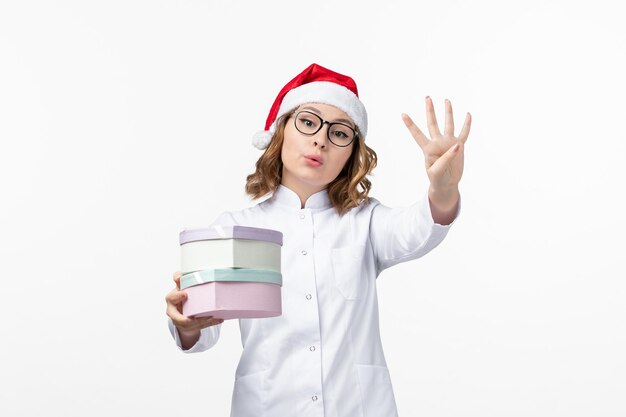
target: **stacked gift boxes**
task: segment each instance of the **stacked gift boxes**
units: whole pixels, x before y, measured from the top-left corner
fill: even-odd
[[[181,273],[180,288],[187,293],[187,299],[183,305],[183,315],[191,317],[202,317],[211,316],[224,319],[273,317],[281,315],[281,288],[282,284],[281,261],[282,233],[274,230],[234,225],[236,226],[214,226],[209,228],[187,229],[180,232],[181,258]]]

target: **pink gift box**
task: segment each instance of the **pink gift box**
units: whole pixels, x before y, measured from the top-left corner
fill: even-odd
[[[224,319],[245,318],[259,318],[280,316],[282,312],[281,295],[281,286],[275,284],[258,282],[224,282],[216,281],[190,287],[184,290],[188,296],[187,300],[183,305],[183,315],[191,317],[204,317],[211,316]]]

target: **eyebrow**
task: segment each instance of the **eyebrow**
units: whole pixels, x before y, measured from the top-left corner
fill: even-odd
[[[352,121],[348,119],[341,118],[339,119],[335,119],[334,122],[342,122],[347,124],[353,127],[354,129],[354,124]],[[321,117],[321,112],[317,109],[313,107],[307,106],[305,106],[300,109],[304,110],[308,110],[312,111]]]

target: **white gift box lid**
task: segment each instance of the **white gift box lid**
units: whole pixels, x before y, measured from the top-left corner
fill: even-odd
[[[235,225],[231,226],[217,226],[202,228],[185,229],[180,232],[179,239],[180,245],[190,242],[202,240],[231,239],[241,239],[265,241],[275,243],[282,246],[283,240],[283,234],[278,231],[270,229],[252,227]]]

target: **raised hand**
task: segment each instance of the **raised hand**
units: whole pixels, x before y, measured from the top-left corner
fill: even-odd
[[[464,124],[458,137],[454,137],[454,124],[451,101],[445,99],[445,105],[446,109],[444,134],[440,133],[431,97],[426,97],[426,106],[427,126],[431,138],[426,137],[407,114],[402,114],[402,119],[413,137],[424,153],[426,169],[431,186],[431,190],[444,193],[458,191],[458,184],[462,177],[464,161],[464,146],[469,134],[471,123],[471,116],[468,112]]]

